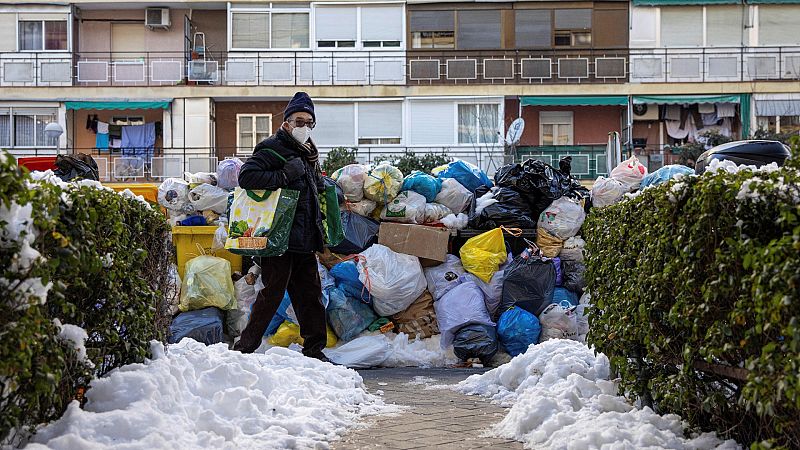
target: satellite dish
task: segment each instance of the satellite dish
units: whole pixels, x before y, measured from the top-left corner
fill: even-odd
[[[519,143],[523,133],[525,124],[524,119],[520,117],[513,121],[509,127],[506,136],[506,140],[507,144],[511,145],[515,145]]]

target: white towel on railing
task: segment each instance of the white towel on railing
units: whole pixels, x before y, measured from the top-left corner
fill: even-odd
[[[104,122],[98,121],[97,124],[97,133],[100,134],[108,134],[109,132],[109,124]]]

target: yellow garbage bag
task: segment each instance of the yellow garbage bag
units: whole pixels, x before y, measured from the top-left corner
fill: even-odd
[[[563,247],[563,241],[559,238],[545,231],[543,227],[539,227],[537,230],[536,244],[542,252],[542,255],[549,258],[553,258],[558,255]]]
[[[364,181],[364,196],[369,199],[383,205],[392,201],[399,194],[403,181],[403,175],[401,171],[395,167],[385,162],[370,170]]]
[[[506,248],[502,228],[497,228],[471,238],[460,248],[460,255],[464,269],[473,274],[485,282],[488,283],[501,264],[507,261],[507,257]]]
[[[268,342],[272,345],[284,347],[287,347],[293,343],[303,345],[304,340],[300,335],[300,326],[288,321],[284,321],[279,327],[275,334],[269,338]],[[326,347],[330,348],[336,345],[337,341],[337,337],[331,328],[327,325],[327,336]]]
[[[179,304],[179,309],[183,312],[210,307],[215,307],[225,310],[237,309],[234,287],[231,277],[231,263],[225,259],[208,255],[202,255],[191,259],[186,263]]]

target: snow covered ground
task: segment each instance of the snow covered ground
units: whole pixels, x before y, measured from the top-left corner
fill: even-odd
[[[639,409],[632,406],[618,393],[615,383],[609,380],[610,368],[608,358],[602,354],[597,355],[584,344],[569,340],[548,340],[531,348],[508,363],[481,375],[473,375],[454,388],[460,392],[488,397],[494,402],[511,407],[506,417],[491,429],[492,434],[521,441],[529,448],[570,449],[601,448],[628,449],[656,448],[677,449],[732,449],[741,448],[733,441],[721,441],[713,432],[685,438],[683,424],[680,417],[675,415],[658,415],[648,408]]]
[[[39,430],[28,449],[98,449],[115,448],[138,449],[171,448],[180,449],[327,448],[327,443],[356,425],[362,416],[396,411],[396,407],[385,405],[380,398],[366,392],[361,378],[355,371],[306,358],[289,349],[273,348],[262,354],[245,355],[229,350],[224,343],[208,347],[188,338],[164,351],[160,345],[154,345],[154,360],[141,364],[127,365],[92,383],[84,411],[74,401],[62,418]]]

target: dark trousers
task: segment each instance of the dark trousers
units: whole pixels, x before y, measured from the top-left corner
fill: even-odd
[[[288,252],[281,256],[260,258],[260,264],[265,288],[260,291],[253,306],[248,324],[242,332],[240,340],[235,344],[234,349],[246,353],[252,353],[260,346],[264,333],[275,314],[287,289],[299,323],[301,336],[304,340],[303,354],[307,356],[318,356],[325,347],[327,338],[325,309],[321,298],[322,294],[316,258],[313,253],[292,253]]]

